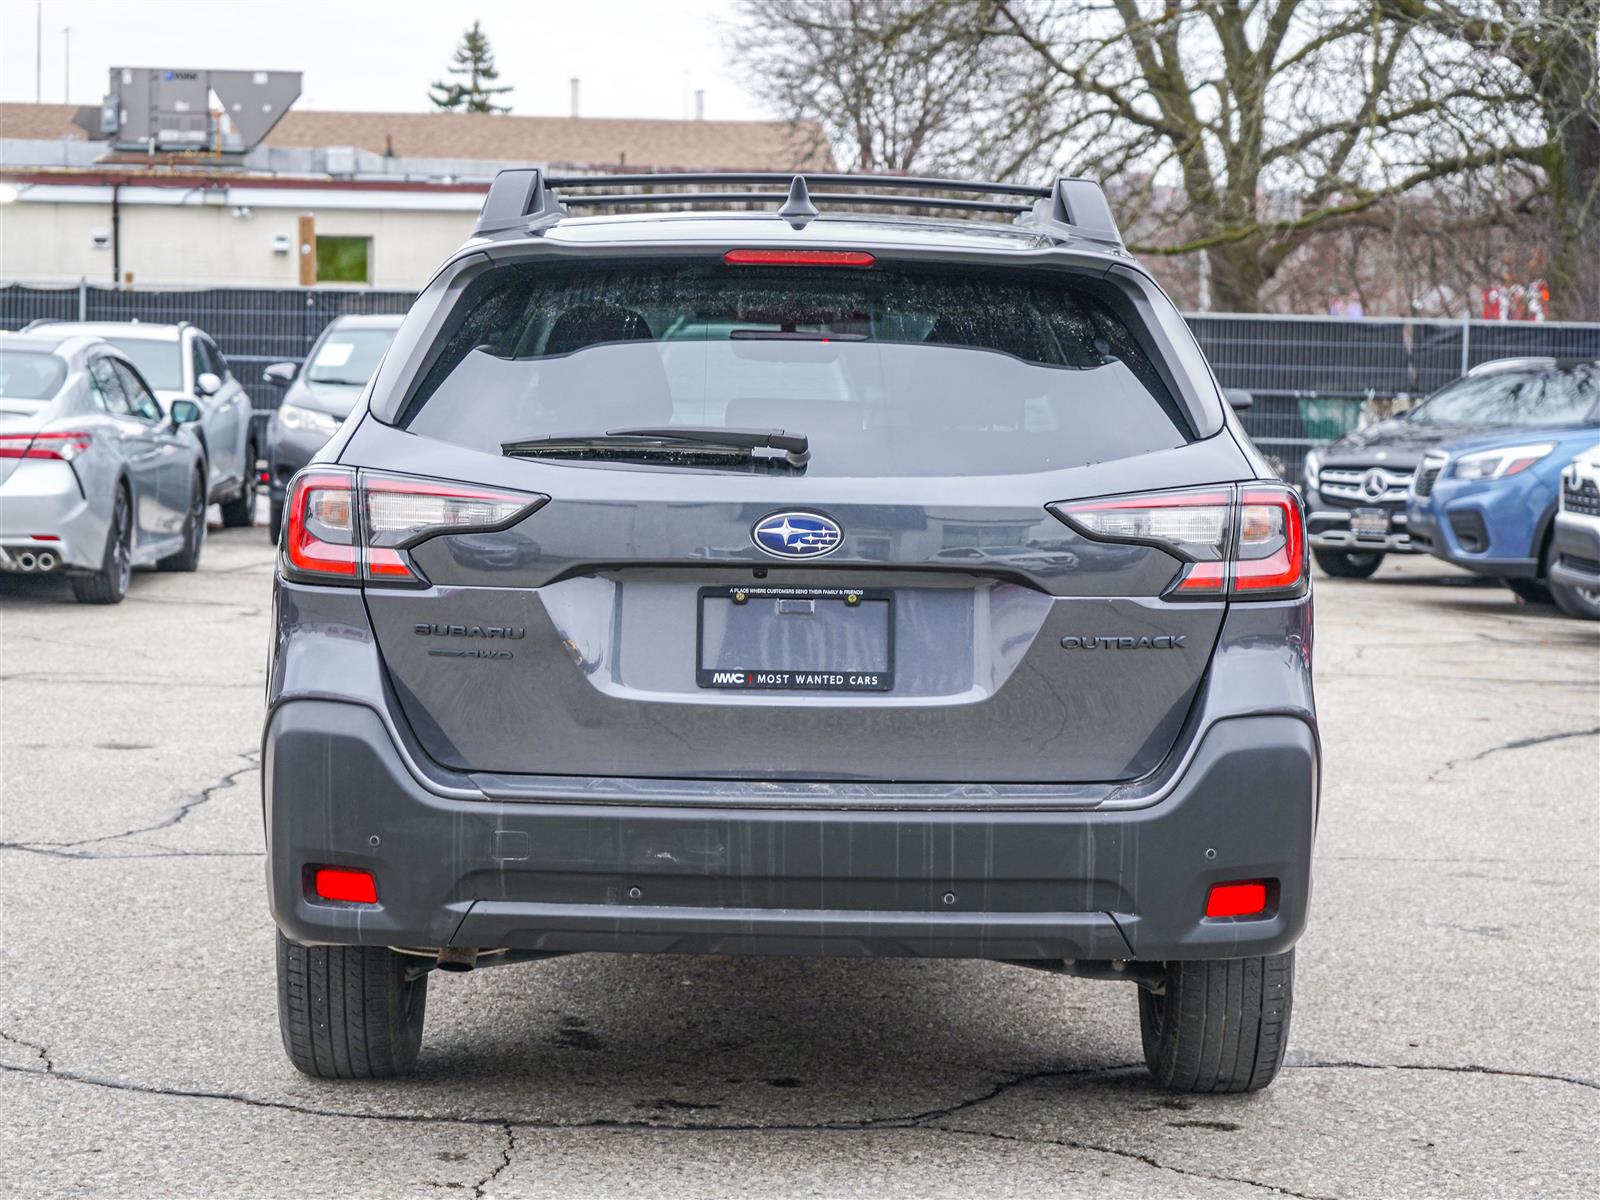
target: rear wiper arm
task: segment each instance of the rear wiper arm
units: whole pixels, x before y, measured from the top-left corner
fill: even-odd
[[[810,457],[808,437],[778,429],[744,429],[713,427],[669,426],[665,427],[629,427],[610,430],[598,435],[555,435],[502,443],[502,452],[507,456],[535,457],[564,455],[611,454],[620,456],[681,455],[687,450],[706,449],[745,451],[754,459],[754,450],[766,448],[782,450],[789,465],[799,467],[806,465]]]

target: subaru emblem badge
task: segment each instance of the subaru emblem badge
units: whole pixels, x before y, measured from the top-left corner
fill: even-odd
[[[752,529],[752,541],[761,551],[777,557],[800,559],[821,557],[837,549],[842,540],[842,530],[835,521],[816,512],[788,511],[765,516]]]

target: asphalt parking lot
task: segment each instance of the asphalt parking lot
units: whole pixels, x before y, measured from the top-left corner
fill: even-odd
[[[0,1194],[22,1196],[503,1196],[796,1194],[1330,1196],[1590,1194],[1600,1167],[1600,904],[1597,900],[1597,789],[1600,785],[1600,628],[1515,602],[1508,591],[1421,559],[1387,564],[1372,582],[1317,581],[1317,667],[1326,774],[1311,927],[1301,944],[1290,1063],[1271,1090],[1248,1098],[1176,1098],[1152,1089],[1142,1072],[1133,988],[968,962],[574,958],[433,980],[419,1075],[400,1083],[331,1085],[297,1076],[278,1045],[271,929],[263,895],[258,757],[272,554],[260,529],[212,532],[198,576],[141,574],[119,608],[76,606],[64,587],[15,580],[0,584]]]

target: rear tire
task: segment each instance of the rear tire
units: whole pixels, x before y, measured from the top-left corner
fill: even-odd
[[[279,541],[283,515],[283,502],[273,498],[269,503],[269,517],[268,530],[270,539],[275,546]]]
[[[1167,962],[1166,988],[1161,996],[1139,988],[1139,1006],[1143,1047],[1147,1066],[1158,1084],[1171,1091],[1197,1093],[1234,1093],[1258,1090],[1270,1084],[1282,1067],[1290,1024],[1294,971],[1294,950],[1284,954],[1233,960]]]
[[[1384,551],[1365,551],[1351,552],[1319,548],[1313,548],[1312,553],[1317,565],[1327,574],[1335,578],[1362,579],[1371,577],[1380,567],[1384,557]]]
[[[245,459],[245,477],[238,496],[220,506],[223,524],[227,528],[251,527],[255,523],[257,447],[252,440],[247,444]]]
[[[1600,589],[1584,589],[1558,583],[1549,579],[1550,571],[1558,556],[1553,539],[1545,552],[1542,566],[1551,598],[1563,614],[1572,617],[1590,620],[1600,620]]]
[[[118,484],[101,568],[91,573],[72,575],[71,583],[74,596],[79,602],[106,605],[120,603],[126,596],[131,580],[132,536],[132,507],[131,498],[126,484]]]
[[[408,973],[426,965],[425,959],[398,954],[384,947],[330,946],[301,946],[286,939],[280,931],[277,935],[278,1004],[282,1042],[291,1063],[304,1074],[321,1079],[354,1079],[390,1077],[408,1072],[415,1064],[421,1045],[428,978],[426,972],[408,980]]]
[[[203,476],[197,473],[191,480],[191,495],[183,529],[183,549],[178,553],[159,560],[157,564],[157,570],[175,572],[193,572],[198,570],[206,532],[205,511],[206,507],[205,484]]]

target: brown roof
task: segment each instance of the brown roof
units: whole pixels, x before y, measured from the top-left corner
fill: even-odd
[[[345,112],[290,110],[265,141],[268,146],[311,148],[349,146],[406,157],[511,160],[578,166],[625,166],[632,169],[832,170],[832,157],[817,127],[809,122],[530,117],[505,114]],[[0,103],[0,138],[42,139],[85,138],[84,132],[72,123],[75,105]]]

